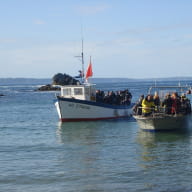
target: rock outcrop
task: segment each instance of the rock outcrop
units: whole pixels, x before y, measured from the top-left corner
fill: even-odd
[[[64,73],[65,74],[59,73],[55,75],[54,75],[52,79],[53,82],[51,83],[54,85],[76,85],[80,83],[79,81],[69,75],[68,75]]]
[[[39,91],[59,91],[60,89],[60,87],[56,87],[51,85],[52,84],[46,84],[48,85],[41,86],[41,87],[36,90]]]
[[[60,89],[61,88],[54,85],[58,85],[62,85],[60,86],[67,85],[75,85],[80,84],[79,80],[77,80],[69,75],[60,73],[59,73],[55,75],[54,75],[52,79],[52,84],[50,84],[44,85],[37,89],[37,91],[59,91]]]

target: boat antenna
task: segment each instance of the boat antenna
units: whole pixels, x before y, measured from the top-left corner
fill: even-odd
[[[82,81],[84,84],[84,54],[83,50],[84,46],[83,48],[84,44],[83,37],[82,38],[82,51],[81,55],[82,63]]]
[[[81,52],[81,56],[74,56],[76,57],[80,57],[81,59],[82,66],[81,73],[81,80],[83,84],[84,82],[84,54],[83,50],[84,46],[83,35],[82,38],[82,47],[80,48],[82,48]]]

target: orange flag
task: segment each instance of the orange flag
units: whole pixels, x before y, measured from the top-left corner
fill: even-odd
[[[86,80],[93,75],[92,68],[91,58],[90,57],[90,62],[88,68],[87,69],[86,76]]]

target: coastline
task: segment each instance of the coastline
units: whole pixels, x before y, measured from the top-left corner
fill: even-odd
[[[192,80],[192,77],[161,77],[153,78],[155,77],[147,78],[137,78],[115,77],[99,77],[95,78],[91,78],[93,82],[94,81],[102,81],[106,82],[110,81],[156,81],[175,81],[183,81],[187,80],[188,81]],[[39,82],[41,80],[43,82],[51,82],[52,80],[52,78],[44,78],[38,77],[40,78],[23,77],[3,77],[5,78],[0,78],[0,84],[4,82],[4,80],[7,84],[7,82],[14,83],[16,79],[18,84],[18,82],[20,82],[25,84],[33,82]]]

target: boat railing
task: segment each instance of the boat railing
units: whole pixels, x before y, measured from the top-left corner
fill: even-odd
[[[160,113],[164,113],[166,109],[165,107],[158,107],[160,106],[152,107],[141,107],[141,106],[137,108],[137,114],[139,110],[143,110],[141,111],[146,110],[148,110],[150,112],[155,112],[153,113],[157,112]]]
[[[135,112],[135,115],[148,116],[166,115],[170,115],[185,114],[191,113],[191,112],[190,108],[189,110],[185,108],[180,108],[179,110],[174,107],[163,107],[159,106],[153,107],[143,107],[139,106]]]
[[[160,92],[162,91],[167,93],[172,92],[176,92],[182,94],[182,93],[186,93],[191,94],[191,88],[192,90],[191,86],[187,85],[183,85],[177,84],[179,85],[171,86],[155,86],[157,85],[149,87],[148,92],[148,94],[150,94],[155,91],[156,92]]]

